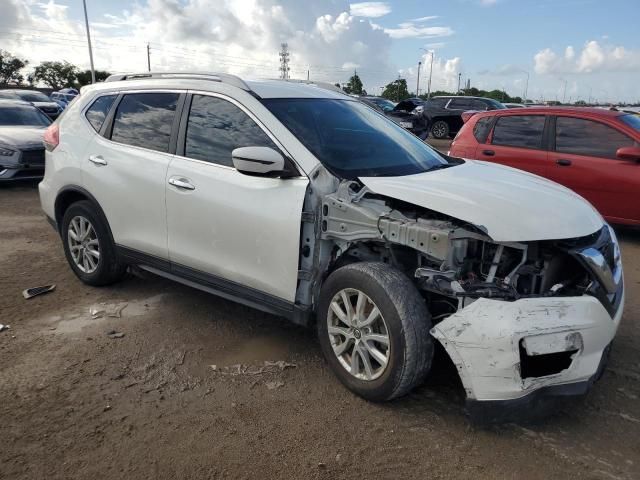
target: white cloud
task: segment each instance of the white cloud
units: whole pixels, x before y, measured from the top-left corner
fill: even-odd
[[[535,54],[534,59],[535,71],[539,74],[584,74],[596,72],[640,72],[640,50],[628,50],[621,46],[602,45],[597,41],[593,40],[586,43],[578,53],[572,46],[568,46],[563,54],[559,54],[548,48],[542,50]]]
[[[385,28],[384,30],[390,37],[395,39],[412,38],[433,38],[449,36],[454,34],[454,32],[449,26],[426,26],[423,24],[440,17],[436,16],[425,16],[403,22],[398,24],[396,28]]]
[[[397,75],[397,70],[390,62],[391,39],[381,27],[373,25],[370,20],[351,15],[348,0],[316,0],[308,3],[295,0],[146,0],[132,5],[130,10],[99,16],[91,16],[95,68],[115,72],[138,71],[146,69],[146,44],[151,43],[151,64],[153,70],[202,70],[221,71],[251,77],[277,77],[279,64],[278,53],[281,42],[288,42],[291,54],[291,78],[306,78],[308,68],[312,79],[334,82],[346,82],[355,65],[365,85],[386,83]],[[69,10],[51,0],[45,4],[37,4],[32,0],[0,0],[0,38],[2,48],[29,59],[31,68],[44,60],[67,60],[83,68],[89,68],[83,18],[71,18]]]
[[[360,2],[350,4],[350,14],[354,16],[361,17],[377,18],[389,14],[392,10],[388,3],[382,2]]]

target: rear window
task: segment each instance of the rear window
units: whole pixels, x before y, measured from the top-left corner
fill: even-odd
[[[500,117],[497,122],[494,129],[492,144],[497,145],[536,149],[542,148],[542,142],[545,119],[544,115],[511,115]]]
[[[174,120],[179,94],[175,93],[143,93],[125,95],[118,106],[114,120],[113,129],[111,139],[116,142],[163,152],[168,152],[172,126]]]
[[[118,95],[105,95],[97,98],[88,110],[86,111],[85,116],[96,132],[99,132],[113,103],[117,96]]]
[[[443,108],[444,108],[449,101],[451,99],[447,98],[433,98],[428,101],[428,106]]]
[[[479,143],[485,143],[491,128],[493,117],[487,116],[479,119],[475,124],[473,132],[474,136]]]

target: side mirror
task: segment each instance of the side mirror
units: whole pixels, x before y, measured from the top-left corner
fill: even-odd
[[[282,173],[285,168],[285,161],[282,155],[275,150],[269,147],[263,147],[253,146],[251,147],[245,147],[237,148],[232,151],[232,159],[234,167],[240,172],[251,175],[263,175],[267,176]]]
[[[622,147],[617,150],[616,154],[617,158],[625,160],[637,161],[640,162],[640,147]]]

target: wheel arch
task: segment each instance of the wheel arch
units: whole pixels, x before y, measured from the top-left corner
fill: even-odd
[[[109,235],[112,241],[114,240],[110,225],[104,212],[96,198],[88,191],[82,187],[75,185],[70,185],[61,189],[58,193],[55,200],[54,207],[55,219],[58,231],[58,233],[62,234],[62,220],[67,209],[73,204],[80,201],[86,201],[90,202],[105,222]]]

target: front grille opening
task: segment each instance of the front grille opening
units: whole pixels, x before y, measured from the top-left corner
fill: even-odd
[[[522,339],[519,344],[520,360],[520,371],[522,379],[542,377],[557,374],[569,368],[573,360],[573,355],[579,351],[575,350],[532,356],[527,355]]]

